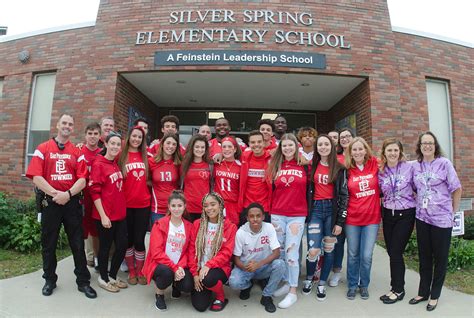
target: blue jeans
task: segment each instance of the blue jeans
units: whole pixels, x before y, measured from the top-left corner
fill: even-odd
[[[287,281],[291,287],[298,287],[299,269],[299,249],[304,229],[305,217],[286,217],[286,216],[271,214],[271,221],[276,231],[278,240],[280,244],[280,259],[285,260],[286,270],[283,279],[286,283]]]
[[[326,282],[333,265],[334,257],[334,247],[337,240],[332,233],[332,212],[333,214],[332,200],[315,200],[313,206],[307,226],[307,238],[308,252],[306,261],[307,275],[307,279],[311,280],[314,274],[322,246],[324,251],[324,257],[322,271],[321,269],[320,283],[322,286]]]
[[[165,214],[163,214],[151,212],[150,215],[150,232],[155,222],[159,220],[164,217],[165,217]]]
[[[372,262],[373,249],[377,238],[379,224],[372,224],[364,226],[355,226],[346,224],[345,228],[348,248],[347,267],[347,271],[348,289],[354,289],[358,286],[363,287],[368,287],[370,282],[370,274]]]
[[[241,269],[236,266],[232,271],[229,280],[229,285],[232,289],[241,290],[249,288],[251,285],[251,279],[265,279],[269,278],[268,282],[262,293],[263,296],[271,296],[277,288],[286,270],[285,262],[280,259],[275,259],[269,264],[264,265],[254,272],[248,272]]]

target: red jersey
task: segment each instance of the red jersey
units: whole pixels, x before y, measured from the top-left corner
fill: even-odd
[[[371,157],[364,166],[362,171],[357,167],[348,169],[348,191],[349,193],[346,224],[358,226],[362,226],[379,223],[381,218],[380,207],[380,195],[378,181],[378,166],[376,157]]]
[[[214,180],[215,182],[214,191],[220,195],[226,201],[234,202],[238,202],[239,194],[241,163],[239,160],[236,160],[232,162],[223,161],[219,164],[215,164],[214,169]]]
[[[329,182],[329,166],[322,165],[321,162],[319,162],[313,177],[314,183],[314,187],[313,200],[318,200],[333,199],[334,195],[334,184]]]
[[[100,199],[106,215],[108,216],[111,221],[117,221],[125,219],[126,215],[126,200],[123,188],[123,176],[118,166],[115,161],[111,161],[100,155],[98,155],[94,161],[92,166],[89,184],[90,192],[93,201]],[[92,217],[95,219],[100,220],[100,216],[94,203],[93,208]]]
[[[146,178],[148,173],[140,152],[128,152],[128,160],[125,165],[126,173],[124,184],[124,188],[126,199],[126,208],[145,208],[150,206],[150,201],[151,197]]]
[[[290,217],[298,217],[307,216],[308,211],[306,195],[308,178],[305,170],[303,166],[299,166],[295,159],[283,162],[274,182],[274,189],[272,193],[271,210],[271,214],[275,214]]]
[[[337,159],[341,164],[345,166],[345,158],[344,154],[337,154]]]
[[[203,161],[199,163],[192,162],[189,167],[189,169],[184,177],[184,194],[187,201],[187,209],[189,213],[196,213],[198,214],[202,213],[202,200],[205,195],[210,192],[210,173],[209,164]]]
[[[168,198],[172,191],[179,188],[180,173],[179,175],[180,166],[174,164],[173,159],[165,160],[161,160],[159,163],[155,162],[154,158],[148,158],[151,173],[152,183],[152,194],[151,211],[155,213],[166,214],[168,202]]]
[[[26,176],[31,179],[35,176],[41,176],[55,189],[61,191],[68,191],[75,183],[79,179],[88,177],[88,171],[85,159],[80,150],[69,141],[64,144],[64,149],[60,150],[54,140],[51,139],[39,145],[35,152],[26,172]]]
[[[86,163],[87,167],[89,171],[90,172],[92,165],[93,162],[96,156],[100,153],[102,149],[100,148],[94,149],[96,150],[91,150],[86,146],[84,145],[81,150],[81,152],[84,156]]]
[[[221,143],[216,138],[212,138],[214,139],[209,140],[208,145],[209,143],[209,153],[211,159],[215,154],[220,153],[222,152]],[[247,146],[241,141],[237,140],[236,139],[237,143],[241,149],[241,151],[245,151],[247,148]]]
[[[258,157],[254,156],[253,152],[248,152],[243,158],[240,180],[240,184],[239,203],[240,209],[247,207],[251,203],[256,202],[261,204],[267,212],[270,210],[270,199],[272,187],[272,183],[266,177],[265,173],[268,166],[268,163],[271,157],[269,153],[265,151],[263,155]]]
[[[151,146],[147,147],[148,155],[152,157],[156,156],[158,154],[160,147],[161,140],[157,140],[159,141]],[[182,156],[184,157],[186,151],[186,147],[184,147],[180,142],[179,147],[179,149],[181,153]]]

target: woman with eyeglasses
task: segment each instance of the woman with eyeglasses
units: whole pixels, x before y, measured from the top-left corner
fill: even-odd
[[[416,221],[416,228],[419,258],[419,268],[420,278],[418,294],[408,302],[413,305],[429,299],[426,309],[432,312],[436,307],[440,296],[446,273],[453,223],[454,214],[459,208],[462,193],[461,184],[451,161],[444,157],[436,136],[428,131],[419,136],[416,148],[417,161],[414,167],[414,183],[417,190]]]

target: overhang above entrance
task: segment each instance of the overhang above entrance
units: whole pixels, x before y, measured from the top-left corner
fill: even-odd
[[[162,72],[151,72],[121,73],[125,78],[157,105],[169,108],[213,108],[218,109],[222,108],[247,109],[290,110],[313,111],[327,111],[341,99],[361,83],[365,78],[342,76],[303,74],[293,74],[270,72],[212,71],[164,71]]]

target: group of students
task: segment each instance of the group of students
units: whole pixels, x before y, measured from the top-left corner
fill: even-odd
[[[403,253],[415,223],[420,257],[420,284],[417,296],[410,300],[411,305],[430,299],[426,310],[435,310],[445,277],[454,211],[459,208],[461,185],[451,162],[443,156],[436,138],[431,132],[421,133],[416,146],[417,161],[406,162],[401,142],[392,138],[384,141],[379,159],[375,157],[366,141],[348,129],[318,135],[313,128],[302,127],[297,136],[287,132],[286,121],[281,115],[275,122],[279,122],[279,132],[271,120],[261,120],[248,136],[248,147],[240,140],[229,135],[231,124],[223,117],[215,123],[216,138],[211,139],[206,127],[190,139],[186,148],[181,145],[178,138],[179,120],[174,116],[165,116],[161,122],[163,138],[146,146],[147,129],[146,120],[138,120],[123,142],[120,135],[110,130],[103,137],[102,155],[87,156],[87,152],[98,152],[100,148],[90,149],[88,135],[91,130],[101,132],[99,124],[86,127],[86,144],[81,148],[91,169],[85,195],[86,219],[92,219],[84,233],[94,235],[91,224],[95,225],[99,243],[96,253],[100,275],[99,286],[114,293],[132,284],[145,284],[154,281],[156,285],[156,308],[165,310],[164,290],[172,284],[172,297],[179,297],[182,292],[191,292],[192,305],[199,311],[220,311],[227,305],[223,285],[227,283],[234,289],[240,290],[240,299],[247,299],[255,279],[263,288],[261,303],[269,313],[276,310],[272,297],[286,296],[278,303],[278,308],[288,308],[296,302],[301,259],[301,243],[305,228],[307,236],[306,278],[301,291],[308,295],[316,283],[316,298],[322,302],[326,297],[326,284],[337,286],[341,273],[344,244],[347,237],[347,299],[354,299],[358,290],[362,299],[368,299],[372,255],[381,219],[390,262],[391,289],[379,299],[387,305],[402,300],[405,294]],[[124,258],[130,272],[127,282],[121,281],[117,273]],[[144,239],[151,218],[152,223],[149,251],[146,259]],[[112,241],[115,249],[109,270],[108,261]]]

